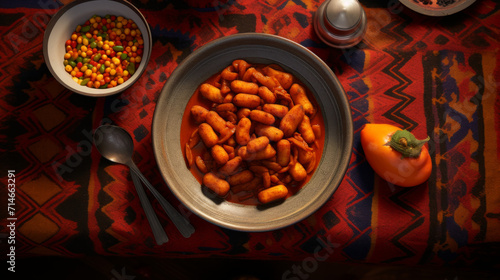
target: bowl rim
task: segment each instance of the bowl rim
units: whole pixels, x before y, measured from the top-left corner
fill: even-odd
[[[57,74],[53,69],[53,66],[49,58],[48,43],[51,34],[59,19],[69,10],[81,4],[89,2],[99,2],[104,0],[76,0],[65,5],[56,12],[47,25],[44,32],[43,43],[43,52],[44,60],[48,68],[52,75],[59,83],[72,92],[91,97],[103,97],[117,94],[122,92],[131,87],[142,75],[145,71],[149,62],[152,50],[152,34],[148,22],[140,10],[131,3],[127,1],[111,0],[105,0],[103,1],[114,2],[125,6],[135,13],[143,22],[146,28],[146,32],[142,32],[143,36],[147,36],[149,42],[148,51],[147,49],[149,55],[141,60],[141,63],[144,63],[144,67],[139,71],[135,73],[130,83],[125,82],[124,84],[115,87],[107,93],[97,94],[91,93],[68,86]]]
[[[435,7],[425,6],[418,3],[414,2],[414,0],[399,0],[403,5],[412,10],[421,14],[429,16],[436,16],[434,17],[442,16],[446,16],[454,14],[459,12],[465,9],[474,3],[477,0],[465,0],[457,2],[449,6],[445,7]]]
[[[296,211],[291,214],[293,221],[284,221],[281,219],[273,225],[265,224],[256,226],[254,225],[250,226],[221,221],[219,217],[213,217],[201,211],[188,202],[183,201],[175,189],[170,186],[170,180],[165,172],[167,168],[163,162],[164,158],[160,151],[164,142],[164,138],[158,131],[162,131],[162,126],[166,126],[164,122],[158,121],[160,113],[157,109],[168,105],[169,100],[172,95],[168,95],[169,98],[163,98],[159,97],[155,109],[152,122],[152,134],[153,150],[161,175],[168,187],[177,199],[188,209],[198,216],[216,225],[226,228],[234,230],[250,232],[260,232],[274,230],[294,224],[306,218],[315,212],[328,201],[337,189],[344,178],[349,166],[352,153],[353,139],[353,124],[350,105],[344,89],[333,72],[328,65],[311,51],[305,47],[289,39],[279,36],[270,34],[249,32],[230,35],[213,40],[206,44],[200,47],[189,55],[176,67],[165,84],[160,94],[162,94],[171,87],[170,82],[175,83],[187,69],[199,56],[222,43],[230,44],[237,40],[251,40],[257,38],[264,40],[278,40],[292,48],[294,52],[299,52],[306,55],[305,60],[313,60],[321,66],[321,70],[329,73],[331,83],[335,84],[335,90],[339,89],[340,93],[338,97],[334,98],[337,103],[342,119],[345,119],[346,124],[342,123],[341,126],[345,133],[342,141],[343,145],[340,154],[335,174],[331,171],[329,185],[333,185],[333,187],[325,187],[328,191],[328,195],[309,203],[313,206],[307,211]]]

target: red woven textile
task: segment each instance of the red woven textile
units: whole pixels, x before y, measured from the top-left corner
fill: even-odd
[[[17,257],[48,255],[75,257],[92,254],[130,256],[189,257],[229,257],[233,258],[343,261],[419,265],[464,265],[497,268],[500,261],[500,165],[499,29],[500,15],[498,3],[489,0],[479,1],[460,13],[445,17],[430,17],[413,12],[397,2],[393,5],[380,1],[361,1],[368,18],[367,32],[360,45],[344,51],[329,47],[321,42],[314,32],[312,18],[320,3],[310,0],[286,1],[276,0],[230,1],[131,1],[145,16],[152,30],[153,52],[146,71],[135,85],[119,95],[103,98],[91,98],[78,95],[62,87],[50,74],[43,58],[42,41],[46,24],[60,7],[52,2],[25,1],[0,4],[0,89],[0,99],[1,205],[8,205],[8,173],[15,174],[14,215],[2,210],[2,234],[9,236],[9,223],[15,222],[15,252]],[[355,141],[349,168],[340,186],[327,203],[307,219],[280,230],[258,233],[244,233],[218,227],[189,212],[170,192],[156,166],[151,141],[151,124],[157,98],[171,73],[184,58],[201,46],[217,38],[241,32],[254,32],[276,34],[302,44],[323,59],[337,75],[350,101],[355,132]],[[393,187],[376,175],[366,161],[359,140],[360,131],[365,123],[390,123],[410,130],[419,138],[431,137],[429,144],[433,165],[432,175],[425,184],[412,188]],[[197,230],[190,239],[183,239],[157,203],[153,204],[171,241],[161,246],[156,245],[127,168],[104,160],[92,146],[91,133],[99,124],[112,122],[133,134],[137,165],[168,200],[188,217]]]

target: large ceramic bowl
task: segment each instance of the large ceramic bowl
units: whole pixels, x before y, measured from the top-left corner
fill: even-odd
[[[123,91],[136,82],[145,70],[151,54],[152,44],[151,32],[146,20],[139,10],[127,1],[107,0],[90,1],[88,0],[77,0],[62,7],[51,19],[44,34],[43,48],[44,58],[47,65],[50,71],[57,81],[73,92],[88,96],[98,97],[112,95]],[[65,43],[70,37],[75,28],[83,23],[94,15],[104,16],[105,14],[120,16],[133,20],[141,31],[144,43],[144,48],[141,62],[133,75],[126,81],[122,84],[112,88],[100,89],[91,88],[80,85],[74,81],[63,65],[65,51]]]
[[[284,227],[297,222],[307,217],[329,200],[344,176],[350,160],[353,137],[353,131],[350,107],[343,88],[328,66],[309,50],[294,42],[284,38],[272,35],[249,33],[226,36],[213,41],[196,50],[179,65],[168,79],[158,99],[154,114],[152,131],[154,151],[158,166],[167,184],[179,200],[195,214],[219,226],[240,231],[266,231]],[[187,168],[183,157],[180,139],[182,117],[188,101],[198,86],[211,76],[225,68],[235,59],[244,59],[250,63],[277,64],[293,74],[311,90],[320,105],[325,124],[324,149],[320,163],[310,180],[300,191],[280,204],[270,207],[260,207],[215,200],[204,192],[200,184]]]

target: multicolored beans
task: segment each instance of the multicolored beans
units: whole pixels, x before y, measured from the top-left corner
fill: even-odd
[[[75,30],[65,44],[66,50],[64,57],[64,63],[65,69],[72,77],[75,82],[83,86],[95,88],[112,88],[125,82],[134,74],[142,59],[144,44],[141,31],[133,20],[125,18],[121,16],[107,15],[103,17],[95,15],[88,20],[83,24],[77,26]]]

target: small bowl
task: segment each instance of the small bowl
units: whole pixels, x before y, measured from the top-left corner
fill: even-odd
[[[160,94],[154,113],[152,128],[153,148],[160,172],[172,192],[189,210],[201,217],[219,226],[240,231],[269,231],[287,226],[306,218],[324,204],[329,199],[342,180],[347,169],[352,151],[353,129],[350,106],[344,90],[333,72],[321,59],[304,47],[290,40],[275,35],[252,33],[242,33],[228,36],[215,40],[201,47],[184,59],[171,75]],[[325,125],[323,153],[319,164],[311,178],[298,192],[280,204],[267,207],[240,204],[216,199],[207,193],[185,165],[180,138],[182,118],[188,102],[198,86],[211,76],[221,71],[237,59],[244,59],[250,63],[263,64],[277,64],[293,75],[308,87],[320,106]]]
[[[151,54],[152,46],[152,39],[151,32],[146,20],[139,10],[127,1],[107,0],[91,1],[83,0],[79,0],[70,3],[61,8],[52,18],[47,26],[44,36],[43,47],[44,59],[50,71],[55,78],[59,82],[68,89],[76,93],[88,96],[99,97],[112,95],[123,91],[136,82],[145,70]],[[112,88],[100,89],[91,88],[77,84],[66,70],[63,62],[66,51],[65,44],[77,26],[82,24],[94,15],[103,16],[107,14],[121,16],[133,20],[141,31],[144,43],[144,48],[141,62],[133,75],[126,81],[122,84]]]
[[[428,0],[430,1],[427,5],[419,1],[413,0],[400,0],[400,2],[409,8],[419,13],[430,16],[445,16],[449,15],[454,14],[463,10],[471,5],[476,0],[456,0],[455,2],[445,6],[441,6],[437,4],[437,0]]]

